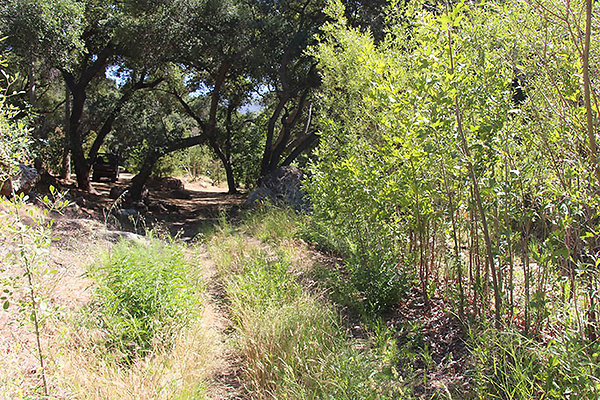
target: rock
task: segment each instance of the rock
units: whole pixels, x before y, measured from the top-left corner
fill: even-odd
[[[119,216],[126,217],[134,216],[133,217],[140,215],[138,214],[140,214],[138,210],[133,208],[128,208],[130,209],[119,209],[116,214]]]
[[[264,178],[260,186],[254,191],[249,196],[245,203],[247,205],[252,205],[270,202],[274,204],[283,204],[288,205],[298,211],[308,211],[310,207],[307,195],[302,189],[302,182],[304,178],[304,172],[296,167],[289,166],[285,166],[276,169]]]
[[[184,191],[184,183],[179,179],[171,177],[157,177],[148,179],[147,185],[150,187],[161,190],[165,190]]]
[[[145,242],[145,238],[142,236],[131,232],[123,231],[114,231],[108,230],[103,235],[105,239],[116,242],[120,240],[126,240],[134,242],[143,243]]]
[[[40,180],[40,175],[36,169],[20,164],[16,164],[16,173],[8,179],[0,183],[0,194],[6,197],[11,197],[13,193],[17,194],[29,194]]]
[[[33,189],[40,179],[40,175],[36,169],[34,168],[19,164],[18,166],[19,172],[16,176],[12,178],[12,183],[14,191],[18,194],[22,193],[27,194]]]
[[[260,186],[256,189],[250,193],[244,205],[253,205],[257,203],[263,203],[266,201],[268,201],[275,196],[272,190],[262,186]]]

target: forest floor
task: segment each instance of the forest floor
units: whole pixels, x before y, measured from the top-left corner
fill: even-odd
[[[184,178],[164,178],[151,180],[149,184],[148,209],[144,214],[144,223],[150,226],[158,225],[167,229],[170,234],[188,240],[193,238],[204,227],[215,224],[221,215],[235,215],[245,200],[246,194],[228,194],[225,186],[215,185],[208,179],[188,180]],[[121,174],[118,182],[93,182],[96,194],[78,193],[72,186],[71,190],[80,195],[83,201],[78,201],[82,214],[89,216],[100,221],[105,221],[109,212],[119,206],[116,200],[109,197],[110,191],[114,187],[124,189],[130,184],[132,174]],[[184,187],[179,187],[180,182]]]
[[[41,277],[40,290],[55,310],[60,310],[60,322],[44,324],[41,337],[50,369],[55,368],[57,372],[48,374],[54,398],[82,398],[72,389],[65,389],[65,376],[77,375],[72,369],[82,369],[81,365],[59,366],[67,356],[74,359],[83,340],[65,328],[66,320],[70,321],[93,300],[94,283],[87,273],[88,268],[121,237],[128,237],[122,230],[140,230],[140,220],[130,225],[109,219],[119,205],[108,196],[112,187],[126,187],[131,176],[124,175],[117,183],[94,183],[95,194],[80,195],[75,190],[73,196],[77,204],[62,214],[53,215],[55,222],[52,234],[58,238],[51,245],[48,261],[54,271],[51,275]],[[392,334],[391,341],[400,351],[409,349],[410,356],[398,367],[401,379],[411,382],[411,394],[419,398],[431,398],[442,393],[468,393],[468,352],[465,335],[456,319],[447,315],[442,299],[433,299],[430,306],[425,308],[418,292],[411,292],[398,307],[382,317],[382,322]],[[206,343],[196,367],[203,369],[194,373],[207,381],[204,397],[210,399],[239,399],[250,398],[243,376],[243,360],[233,344],[235,334],[228,300],[209,244],[195,242],[193,258],[207,285],[202,321],[203,328],[209,332],[204,339]],[[185,188],[175,188],[159,184],[150,187],[148,211],[142,224],[146,227],[154,225],[185,242],[189,242],[218,223],[218,219],[236,217],[244,201],[245,195],[229,195],[223,187],[212,186],[203,181],[189,182],[184,180]],[[40,387],[39,374],[34,347],[35,337],[30,326],[22,321],[22,311],[12,306],[7,312],[0,312],[0,370],[5,371],[5,378],[0,378],[0,399],[34,398]],[[154,393],[144,380],[150,380],[145,372],[115,379],[111,389],[87,398],[168,398]],[[284,244],[285,252],[292,251],[300,264],[317,264],[344,272],[340,261],[331,255],[321,254],[304,243]],[[358,347],[373,334],[352,312],[339,308],[345,328]],[[81,393],[108,376],[89,367],[90,375],[76,385]],[[252,246],[269,253],[278,252],[269,241],[263,243],[254,237],[245,236]],[[305,283],[307,290],[314,290],[315,284],[320,294],[328,290],[309,279]],[[21,287],[13,296],[26,298],[26,292]],[[0,209],[0,217],[10,218],[5,207]],[[5,278],[0,267],[0,281]]]

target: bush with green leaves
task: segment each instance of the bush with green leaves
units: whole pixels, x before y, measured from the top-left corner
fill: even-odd
[[[217,183],[226,181],[226,178],[224,170],[219,160],[214,156],[209,148],[205,146],[194,146],[196,147],[189,148],[175,154],[173,162],[175,163],[177,173],[181,175],[186,175],[192,179],[197,179],[203,176],[207,176],[213,181]]]
[[[0,84],[0,183],[13,173],[13,164],[17,162],[24,163],[30,161],[30,152],[31,142],[30,131],[26,124],[21,120],[14,120],[18,111],[7,103],[7,97],[5,91],[10,85],[12,81],[4,72],[6,66],[6,62],[4,58],[0,56],[0,70],[2,77],[5,81]]]
[[[393,305],[393,300],[381,302],[376,297],[386,285],[390,274],[377,272],[383,264],[398,272],[400,282],[416,276],[425,305],[431,296],[448,296],[461,319],[486,317],[493,311],[497,327],[517,317],[526,333],[548,327],[551,301],[566,280],[570,282],[567,296],[584,317],[577,320],[577,329],[592,341],[600,335],[598,319],[598,203],[597,188],[600,170],[594,139],[598,128],[598,108],[585,99],[591,94],[593,104],[598,83],[593,79],[586,81],[583,66],[589,64],[589,71],[598,70],[598,22],[585,23],[586,8],[595,12],[599,6],[582,0],[575,3],[451,3],[428,7],[419,2],[393,2],[387,12],[389,25],[387,39],[376,44],[370,34],[347,27],[341,1],[332,0],[328,9],[332,22],[324,26],[320,42],[313,50],[322,75],[319,124],[321,139],[306,187],[314,208],[314,237],[345,258],[350,273],[375,304]],[[519,102],[513,99],[515,84],[524,85],[526,97]],[[592,36],[589,46],[582,35],[571,35],[573,27]]]
[[[143,243],[132,242],[124,240],[102,256],[98,266],[92,269],[92,273],[98,282],[96,306],[102,329],[107,333],[107,346],[117,350],[129,361],[147,354],[156,347],[167,346],[172,340],[174,335],[197,316],[201,308],[200,292],[202,288],[201,280],[194,275],[179,246],[173,243],[167,243],[152,238]]]

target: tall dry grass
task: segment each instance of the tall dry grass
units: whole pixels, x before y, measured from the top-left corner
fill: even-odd
[[[211,241],[209,253],[218,266],[237,336],[236,347],[243,360],[243,380],[250,397],[256,399],[379,399],[404,397],[403,388],[391,382],[370,342],[365,343],[352,339],[343,327],[339,313],[324,297],[302,284],[302,275],[310,273],[310,257],[302,257],[297,253],[308,250],[300,241],[294,246],[293,240],[298,230],[299,219],[289,210],[272,210],[251,216],[237,228],[228,225],[219,229]],[[270,229],[279,223],[284,224],[276,229]]]

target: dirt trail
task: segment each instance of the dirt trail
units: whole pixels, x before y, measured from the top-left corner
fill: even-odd
[[[149,185],[148,211],[144,215],[146,222],[166,227],[171,235],[176,235],[183,240],[192,240],[204,226],[214,224],[223,213],[230,215],[238,210],[245,198],[244,194],[229,195],[225,187],[213,186],[201,181],[191,181],[181,180],[184,185],[183,189],[160,185],[160,181]],[[224,300],[223,289],[217,277],[217,270],[205,246],[196,247],[201,253],[198,259],[201,264],[208,295],[204,304],[207,328],[213,331],[215,340],[213,352],[216,358],[213,379],[208,388],[207,398],[215,400],[232,400],[245,399],[240,373],[241,361],[235,352],[230,342],[233,329]],[[126,188],[130,184],[131,175],[123,174],[116,183],[93,183],[98,194],[86,196],[87,203],[84,211],[97,214],[113,207],[114,201],[108,197],[112,187]]]
[[[114,183],[94,183],[95,194],[82,194],[73,189],[71,195],[78,205],[67,209],[63,215],[53,215],[55,222],[53,234],[60,239],[52,244],[49,262],[58,271],[47,284],[51,295],[50,301],[72,312],[89,303],[93,284],[86,274],[86,265],[92,264],[100,249],[112,246],[127,227],[123,226],[106,227],[107,214],[119,207],[108,197],[112,187],[126,188],[131,177],[126,175]],[[148,211],[144,216],[148,224],[158,224],[164,227],[173,235],[178,234],[180,239],[191,241],[204,224],[213,224],[222,213],[235,213],[244,199],[244,195],[228,195],[225,188],[206,185],[196,182],[184,182],[184,189],[178,189],[156,186],[150,188]],[[211,363],[207,366],[213,377],[207,388],[207,398],[215,400],[246,399],[240,378],[241,360],[236,355],[231,343],[233,330],[224,299],[223,289],[218,282],[216,267],[204,245],[189,246],[199,252],[194,257],[202,270],[207,287],[207,293],[202,324],[210,333],[214,347],[210,352]],[[29,350],[33,341],[32,334],[25,328],[15,327],[19,314],[0,313],[0,353],[4,354],[0,367],[9,372],[7,379],[13,383],[3,396],[4,390],[0,390],[0,398],[14,398],[20,387],[36,387],[37,372],[35,355]],[[43,347],[48,348],[51,341],[60,335],[53,330],[45,327],[44,334],[49,340]],[[0,377],[0,388],[5,380]]]
[[[158,179],[149,183],[148,211],[143,213],[144,223],[152,226],[156,224],[166,227],[170,234],[185,240],[192,239],[202,229],[203,225],[212,224],[217,221],[221,214],[231,214],[236,212],[242,205],[246,195],[242,194],[227,194],[227,188],[220,186],[214,186],[204,181],[190,181],[179,179],[184,185],[183,189],[173,187],[174,178],[169,178],[162,180]],[[109,196],[111,188],[116,187],[124,189],[129,185],[132,175],[128,174],[121,174],[120,178],[116,183],[102,182],[96,182],[92,184],[97,194],[80,194],[81,211],[94,219],[104,220],[109,213],[114,211],[120,207]]]
[[[224,300],[224,291],[217,276],[216,266],[205,249],[201,259],[203,266],[204,278],[207,284],[208,297],[204,305],[207,315],[208,326],[215,331],[217,339],[215,353],[217,357],[215,370],[212,385],[208,388],[207,398],[214,400],[242,400],[247,398],[243,387],[241,375],[241,359],[235,352],[230,342],[234,331],[227,307]]]

